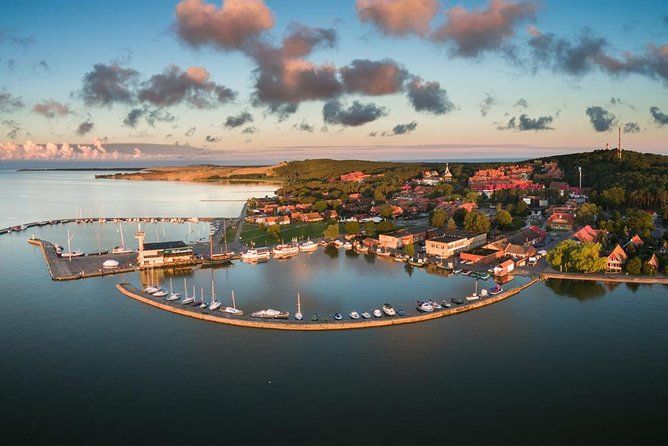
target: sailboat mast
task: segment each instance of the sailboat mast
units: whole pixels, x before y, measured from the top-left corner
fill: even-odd
[[[225,254],[227,254],[228,250],[226,232],[227,234],[226,225],[226,217],[223,221],[223,227],[224,225],[223,232],[224,241],[225,249]]]
[[[300,313],[301,313],[301,306],[300,299],[300,295],[298,292],[297,299],[297,312]]]
[[[232,298],[233,308],[236,309],[235,297],[234,292],[232,289]]]
[[[121,240],[121,249],[124,249],[125,247],[124,242],[124,238],[122,226],[122,222],[120,220],[119,223],[119,228]]]
[[[187,280],[188,279],[184,278],[184,286],[185,298],[187,298]]]

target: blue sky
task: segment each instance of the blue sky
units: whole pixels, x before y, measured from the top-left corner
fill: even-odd
[[[0,111],[0,140],[86,143],[101,137],[107,142],[176,143],[226,150],[256,150],[271,147],[311,146],[316,147],[405,145],[412,147],[437,144],[498,145],[501,154],[505,147],[521,145],[543,148],[594,148],[615,140],[616,124],[636,123],[625,136],[628,146],[668,153],[668,124],[649,113],[652,106],[668,114],[668,78],[638,70],[617,75],[595,66],[585,74],[570,74],[545,66],[535,66],[527,46],[529,25],[575,44],[586,28],[595,37],[606,39],[606,54],[623,61],[624,53],[645,54],[650,44],[658,48],[668,43],[668,1],[544,1],[536,4],[535,17],[517,22],[503,46],[512,45],[526,60],[515,64],[500,50],[485,51],[473,58],[454,55],[452,42],[436,42],[414,35],[400,36],[384,34],[374,23],[361,21],[353,1],[266,0],[276,22],[261,38],[278,47],[290,22],[336,30],[336,47],[317,50],[305,57],[311,63],[343,67],[355,59],[394,59],[414,76],[441,84],[454,108],[443,114],[417,112],[402,92],[378,96],[348,93],[339,98],[346,107],[356,100],[385,108],[385,115],[358,127],[323,122],[323,105],[329,99],[300,101],[298,110],[282,122],[263,105],[249,103],[255,89],[252,74],[258,63],[241,51],[223,51],[209,44],[195,49],[176,33],[176,1],[3,1],[0,23],[0,92],[21,100],[23,108]],[[235,100],[209,109],[194,109],[183,103],[157,108],[174,116],[173,122],[157,122],[154,128],[142,121],[133,129],[122,123],[128,112],[142,104],[85,105],[79,94],[83,76],[99,63],[120,65],[138,71],[138,83],[174,64],[182,68],[205,67],[212,81],[238,92]],[[461,4],[469,11],[489,8],[489,1],[443,1],[430,25],[435,28],[446,20],[445,12]],[[243,134],[240,129],[225,129],[222,124],[227,117],[245,111],[251,113],[256,134]],[[586,109],[597,105],[614,116],[614,124],[604,131],[596,131]],[[69,114],[48,118],[34,111],[33,105],[50,99],[69,107]],[[521,113],[534,120],[550,116],[549,129],[522,130],[517,127]],[[395,124],[417,123],[413,131],[391,136]],[[82,135],[75,133],[81,122],[93,122],[93,129]],[[487,95],[493,99],[486,114],[481,113],[481,104]],[[519,98],[527,99],[528,108],[513,106]],[[515,117],[515,127],[498,130]],[[309,132],[292,128],[301,124],[314,130]],[[621,103],[611,104],[612,97],[621,99]],[[220,8],[221,1],[207,2]]]

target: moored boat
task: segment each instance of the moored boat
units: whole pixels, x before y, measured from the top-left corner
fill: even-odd
[[[364,312],[361,314],[362,318],[366,319],[370,319],[371,318],[371,314],[367,312]]]
[[[378,309],[374,309],[373,312],[373,314],[375,318],[379,318],[382,317],[382,312]]]
[[[338,312],[333,314],[333,318],[336,320],[342,320],[342,318],[343,316],[339,313]]]
[[[497,283],[497,285],[489,289],[489,294],[491,295],[495,295],[500,293],[503,292],[503,288],[499,285]]]
[[[356,320],[360,319],[360,314],[356,311],[352,311],[349,315],[351,319]]]
[[[299,247],[294,245],[286,244],[281,244],[273,247],[272,253],[275,258],[284,258],[294,256],[299,253]]]
[[[252,313],[251,316],[255,318],[274,319],[288,319],[290,314],[289,312],[283,312],[278,310],[270,309],[264,309]]]
[[[418,301],[420,300],[416,301],[416,307],[418,311],[423,312],[433,312],[434,310],[434,306],[429,302]]]
[[[342,247],[347,251],[352,249],[353,247],[353,245],[349,242],[347,241],[343,243]]]
[[[298,292],[297,297],[297,310],[294,316],[296,320],[302,321],[301,320],[303,319],[303,315],[301,311],[301,304],[300,299],[300,295]]]
[[[229,314],[239,316],[243,315],[243,311],[237,308],[236,307],[235,295],[233,290],[231,291],[232,305],[233,306],[227,306],[223,309],[220,310],[222,311]]]
[[[317,244],[310,240],[309,240],[299,245],[299,250],[303,252],[312,252],[318,249],[318,244]]]
[[[382,308],[383,314],[384,312],[386,316],[394,316],[396,315],[396,311],[395,310],[390,303],[385,303]]]
[[[241,260],[246,261],[252,262],[271,259],[271,252],[266,248],[259,248],[255,249],[251,249],[245,252],[241,256]]]

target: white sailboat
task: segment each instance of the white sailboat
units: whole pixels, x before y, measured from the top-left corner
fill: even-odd
[[[152,294],[158,291],[158,288],[152,284],[152,270],[149,270],[149,274],[148,285],[144,288],[144,292],[150,294]]]
[[[473,294],[468,296],[466,296],[466,300],[470,301],[479,299],[479,297],[477,293],[478,291],[478,281],[476,278],[475,285],[475,290]]]
[[[236,308],[235,295],[233,289],[231,292],[232,303],[232,307],[227,306],[221,311],[234,315],[243,315],[243,311],[239,309]]]
[[[300,320],[300,322],[303,318],[303,315],[301,311],[300,295],[298,292],[297,297],[297,311],[294,316],[296,320]]]
[[[202,300],[200,305],[198,307],[202,309],[207,308],[208,304],[204,301],[204,299],[202,295]],[[212,299],[215,299],[215,295],[213,279],[211,283],[212,293]]]
[[[112,249],[112,253],[117,254],[125,253],[129,253],[134,252],[130,249],[125,248],[124,240],[124,236],[122,226],[122,221],[119,221],[119,230],[118,230],[120,234],[121,244],[117,246]]]
[[[189,297],[187,296],[187,292],[185,297],[181,302],[181,304],[186,305],[192,304],[194,302],[196,294],[195,286],[193,284],[193,292],[191,296]]]
[[[208,308],[210,309],[208,310],[214,311],[220,308],[222,304],[222,302],[215,299],[215,295],[213,292],[213,287],[212,290],[212,300]]]
[[[61,253],[61,257],[66,258],[68,258],[71,263],[72,258],[75,257],[83,256],[85,254],[81,251],[77,251],[79,250],[72,251],[71,246],[71,241],[73,238],[75,234],[70,234],[69,228],[67,231],[67,237],[68,251],[64,253]]]

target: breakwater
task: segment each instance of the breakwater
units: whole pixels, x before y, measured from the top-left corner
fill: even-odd
[[[572,280],[595,281],[607,282],[626,283],[649,284],[661,284],[668,285],[668,277],[662,276],[637,276],[619,275],[597,274],[574,273],[554,272],[544,272],[539,276],[543,279],[559,279]]]
[[[247,316],[234,316],[218,311],[211,311],[170,302],[157,298],[145,293],[128,283],[121,283],[117,285],[117,289],[126,296],[138,301],[169,312],[206,321],[251,328],[303,331],[345,330],[389,326],[423,322],[440,318],[476,309],[499,302],[516,294],[536,283],[539,279],[535,279],[527,283],[497,295],[483,298],[460,305],[432,312],[413,315],[344,321],[324,322],[254,319]]]

